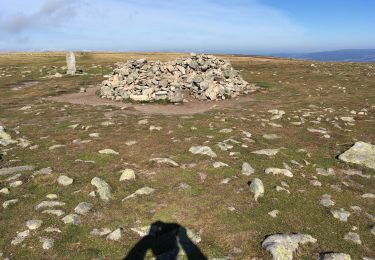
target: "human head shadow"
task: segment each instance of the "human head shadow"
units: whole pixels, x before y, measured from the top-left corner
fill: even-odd
[[[206,257],[187,235],[187,230],[182,226],[176,223],[166,223],[159,221],[155,221],[151,226],[148,234],[139,241],[122,260],[126,260],[145,259],[148,250],[151,250],[156,260],[168,260],[177,259],[180,252],[180,247],[185,253],[187,259],[208,259]]]

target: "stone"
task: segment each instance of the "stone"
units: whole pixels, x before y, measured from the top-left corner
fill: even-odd
[[[45,250],[48,250],[52,248],[54,244],[54,240],[50,238],[40,237],[39,239],[42,244],[42,248]]]
[[[151,162],[155,162],[159,164],[165,164],[169,166],[176,167],[180,166],[179,165],[179,164],[171,159],[167,158],[154,158],[150,159]]]
[[[141,188],[137,190],[132,194],[124,198],[122,201],[124,201],[128,199],[136,197],[138,195],[149,195],[154,192],[154,189],[149,187],[145,187]]]
[[[246,162],[245,161],[242,165],[241,173],[246,176],[249,176],[255,172],[254,168],[248,163]]]
[[[123,229],[119,228],[115,230],[109,234],[106,238],[108,240],[117,241],[121,239],[122,235],[122,230]]]
[[[23,184],[23,182],[19,180],[20,181],[16,181],[9,184],[9,185],[11,188],[15,188]]]
[[[45,167],[47,168],[43,168],[39,170],[34,172],[33,174],[34,176],[39,175],[48,175],[52,173],[52,168],[50,167]]]
[[[265,139],[269,140],[273,140],[281,138],[276,134],[264,134],[262,137]]]
[[[48,194],[47,193],[46,198],[50,199],[54,200],[52,199],[57,199],[58,197],[58,195],[56,194]]]
[[[259,155],[263,155],[272,156],[276,155],[280,150],[281,149],[263,149],[261,150],[253,151],[252,153]]]
[[[34,167],[32,166],[14,166],[16,167],[1,168],[0,171],[0,176],[12,175],[13,174],[25,171],[33,171],[34,169]]]
[[[276,234],[270,235],[265,238],[262,243],[262,247],[271,253],[273,257],[273,259],[278,260],[293,260],[293,254],[297,249],[300,244],[315,243],[318,241],[310,235],[297,233],[298,234]]]
[[[119,181],[124,181],[135,180],[136,176],[134,172],[134,170],[130,169],[126,169],[122,171]]]
[[[35,219],[31,219],[33,220],[29,220],[26,222],[26,226],[27,226],[29,230],[33,230],[37,229],[42,225],[43,221],[41,220]]]
[[[285,176],[288,177],[293,177],[292,171],[291,173],[290,171],[286,169],[274,168],[267,168],[265,171],[266,174],[280,175],[280,174]]]
[[[347,254],[343,253],[324,253],[320,255],[319,260],[351,260],[351,256]]]
[[[5,187],[5,188],[0,189],[0,193],[3,194],[7,195],[8,194],[10,193],[9,189]]]
[[[101,154],[115,155],[119,155],[119,153],[111,149],[103,149],[98,152]]]
[[[76,69],[76,65],[75,56],[73,52],[68,52],[66,55],[67,70],[67,74],[70,75],[75,75]]]
[[[52,201],[43,201],[36,206],[35,207],[36,210],[47,208],[61,207],[65,205],[66,203],[58,201],[50,200]]]
[[[100,229],[94,228],[90,233],[91,235],[98,236],[104,236],[109,234],[110,232],[111,234],[111,230],[108,228],[98,228]]]
[[[84,215],[88,213],[88,212],[92,210],[93,206],[93,204],[85,202],[80,202],[75,208],[75,210],[74,208],[75,213],[82,215]]]
[[[55,150],[56,149],[65,147],[65,145],[59,144],[55,144],[57,145],[53,145],[49,147],[49,150]]]
[[[325,207],[330,207],[335,205],[335,202],[331,200],[331,195],[325,194],[321,197],[320,204],[321,205]]]
[[[360,238],[359,234],[358,234],[354,232],[347,232],[349,233],[345,234],[344,239],[348,241],[350,241],[356,244],[361,245],[362,243],[361,239]]]
[[[62,175],[58,177],[57,180],[58,184],[62,185],[63,186],[67,186],[72,184],[73,183],[73,179],[67,176],[63,175]]]
[[[375,195],[371,193],[366,193],[360,196],[363,198],[368,199],[375,199]]]
[[[334,169],[330,168],[326,169],[322,168],[316,168],[316,172],[318,175],[327,176],[334,176],[335,174],[335,173]]]
[[[17,143],[17,141],[13,140],[12,140],[11,136],[7,133],[4,127],[0,125],[0,145],[7,146],[7,145]],[[1,174],[1,168],[0,170],[0,176]]]
[[[105,181],[100,178],[96,177],[95,177],[91,180],[91,184],[97,188],[97,191],[101,200],[108,202],[112,197],[111,192],[111,188],[108,183],[105,182]]]
[[[192,153],[195,154],[206,155],[212,158],[213,158],[217,157],[216,153],[212,151],[212,149],[210,147],[206,146],[193,146],[188,150]]]
[[[271,210],[273,211],[268,212],[268,216],[269,215],[274,218],[276,218],[279,213],[280,213],[279,210]]]
[[[79,215],[75,214],[68,214],[70,215],[66,215],[63,219],[62,217],[62,221],[66,224],[68,224],[79,225],[81,222]]]
[[[18,203],[19,200],[17,199],[10,199],[12,200],[8,200],[4,201],[2,205],[4,209],[5,207],[5,209],[7,208],[11,205],[13,205],[17,203]]]
[[[351,215],[350,212],[348,212],[341,208],[342,209],[331,209],[330,211],[333,216],[337,219],[338,219],[343,222],[347,222],[348,217]]]
[[[29,230],[27,230],[17,233],[17,236],[11,241],[11,245],[17,245],[21,243],[29,236],[30,232]]]
[[[346,162],[360,165],[373,169],[375,169],[375,145],[368,143],[360,141],[361,142],[356,142],[352,147],[340,155],[338,156],[339,160]]]
[[[50,233],[61,233],[62,231],[60,229],[51,227],[48,227],[44,229],[45,232]]]
[[[375,226],[373,226],[370,230],[370,234],[371,232],[374,236],[375,234]]]
[[[264,193],[264,187],[263,183],[260,179],[256,178],[250,182],[249,188],[250,186],[250,190],[254,195],[255,202],[256,200],[257,202],[259,197],[263,197]]]
[[[214,168],[228,167],[229,165],[225,163],[221,162],[214,162],[213,165]]]

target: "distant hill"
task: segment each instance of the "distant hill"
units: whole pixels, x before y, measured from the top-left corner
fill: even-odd
[[[273,54],[272,56],[278,57],[293,58],[297,59],[314,60],[319,61],[354,62],[375,62],[375,49],[348,49],[346,50],[326,51],[322,52],[306,53],[289,53]]]

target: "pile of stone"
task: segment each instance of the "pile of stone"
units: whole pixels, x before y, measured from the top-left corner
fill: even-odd
[[[114,100],[129,100],[145,102],[164,100],[174,103],[183,102],[188,95],[200,100],[219,100],[238,96],[242,94],[246,94],[256,91],[256,86],[243,80],[238,71],[234,70],[229,62],[210,55],[201,55],[191,54],[190,57],[179,58],[174,61],[163,63],[159,61],[150,62],[145,59],[133,60],[123,63],[118,63],[112,74],[100,85],[99,94],[102,98],[106,98]]]

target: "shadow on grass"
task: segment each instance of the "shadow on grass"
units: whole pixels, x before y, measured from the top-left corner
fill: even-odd
[[[156,221],[151,226],[148,234],[139,241],[123,259],[124,260],[146,259],[147,250],[151,250],[156,260],[167,260],[178,259],[181,249],[183,250],[188,260],[189,259],[208,259],[200,250],[198,246],[194,244],[188,236],[185,228],[176,223],[165,223],[160,221]]]

